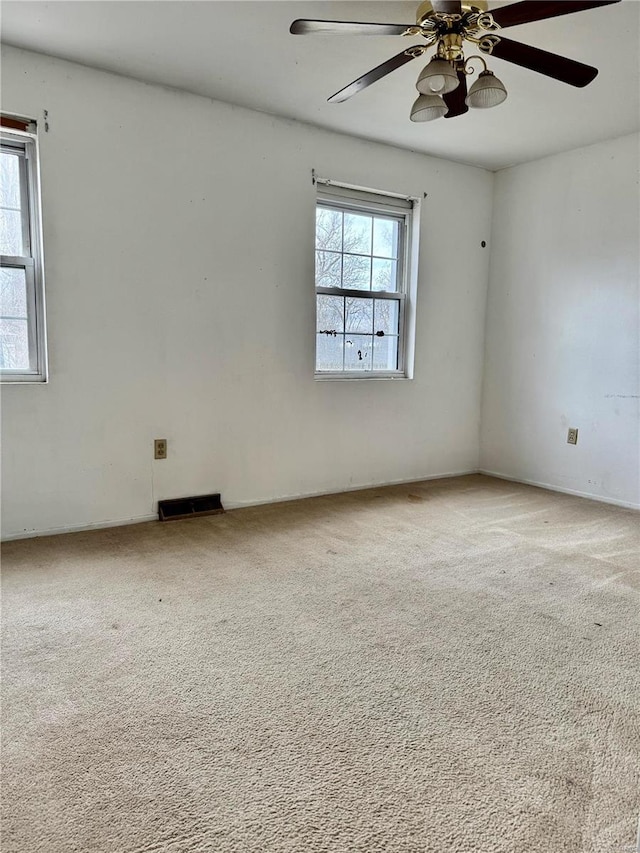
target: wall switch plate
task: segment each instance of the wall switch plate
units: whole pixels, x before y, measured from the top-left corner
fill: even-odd
[[[578,428],[569,428],[567,436],[567,443],[574,445],[577,445],[578,437]]]
[[[167,439],[154,439],[154,458],[158,460],[159,459],[167,459]]]

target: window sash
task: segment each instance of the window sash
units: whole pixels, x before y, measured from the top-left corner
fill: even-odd
[[[319,249],[315,246],[315,252],[322,251],[340,255],[343,260],[345,256],[395,261],[397,265],[396,276],[397,290],[392,292],[406,292],[406,252],[408,223],[409,213],[400,213],[396,210],[388,209],[377,211],[371,206],[360,206],[352,202],[328,201],[318,198],[316,209],[320,208],[339,211],[343,213],[349,212],[358,213],[367,213],[374,218],[391,220],[398,222],[398,234],[397,257],[393,259],[374,254],[372,245],[371,254],[352,252],[339,251],[331,249]],[[362,293],[371,292],[363,289]],[[342,259],[341,264],[345,263]]]
[[[1,368],[2,377],[19,376],[27,374],[39,375],[37,353],[38,349],[37,344],[36,305],[35,267],[34,260],[30,258],[5,256],[0,256],[0,267],[10,269],[23,269],[25,273],[26,291],[27,332],[28,336],[29,368]],[[1,319],[10,319],[4,315],[0,313]]]
[[[315,373],[316,377],[372,378],[397,377],[405,377],[405,294],[396,292],[367,291],[333,288],[316,288],[316,295],[327,295],[339,297],[349,297],[362,298],[363,294],[371,300],[384,299],[398,302],[398,330],[397,335],[389,332],[388,337],[397,337],[397,349],[396,362],[398,366],[394,369],[386,370],[361,370],[351,371],[343,369],[331,370],[317,369],[317,350],[321,332],[316,330],[316,368]],[[376,335],[372,325],[372,333],[349,331],[344,328],[340,334],[343,338],[348,335],[355,335],[365,337],[371,337],[372,343]]]

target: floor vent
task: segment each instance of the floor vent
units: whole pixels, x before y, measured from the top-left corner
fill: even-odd
[[[158,502],[158,512],[160,521],[164,521],[197,517],[216,514],[224,512],[221,500],[221,495],[218,493],[209,495],[163,500]]]

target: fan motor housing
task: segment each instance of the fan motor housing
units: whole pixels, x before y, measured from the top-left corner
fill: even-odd
[[[462,0],[462,13],[465,14],[471,12],[476,13],[480,13],[488,11],[488,4],[487,0]],[[429,18],[435,14],[430,0],[426,0],[418,7],[417,14],[417,24],[420,26]]]

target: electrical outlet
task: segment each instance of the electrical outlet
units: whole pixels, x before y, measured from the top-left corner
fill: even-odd
[[[577,445],[578,439],[578,428],[569,428],[567,436],[567,443],[574,445]]]
[[[167,459],[167,439],[154,439],[154,457],[156,460]]]

